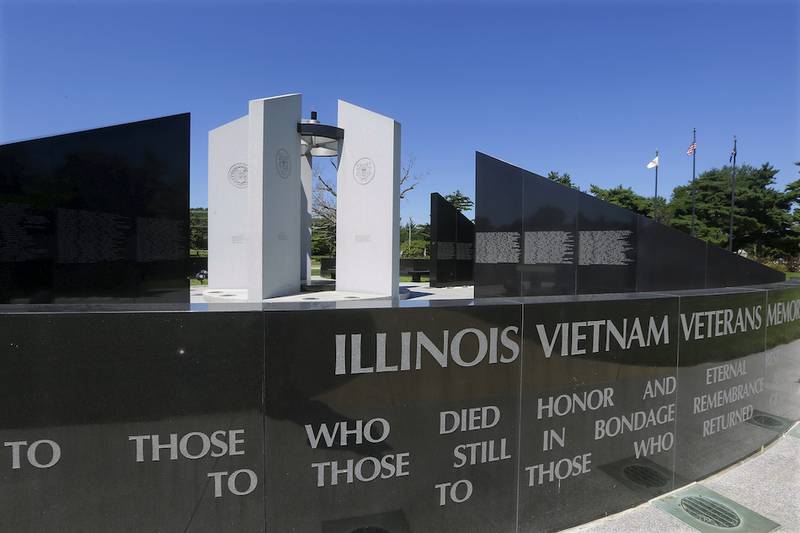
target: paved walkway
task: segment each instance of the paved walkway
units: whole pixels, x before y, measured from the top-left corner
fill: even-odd
[[[791,431],[797,437],[788,433],[777,440],[762,452],[710,478],[698,483],[781,525],[777,532],[800,532],[800,423]],[[625,532],[652,532],[666,533],[679,532],[695,533],[699,530],[688,525],[649,502],[635,508],[568,530],[572,532],[612,533]],[[726,531],[718,528],[709,529],[715,531]],[[742,531],[741,527],[729,531]]]

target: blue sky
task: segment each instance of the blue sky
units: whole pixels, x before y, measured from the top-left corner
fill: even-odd
[[[397,118],[402,124],[404,157],[412,154],[425,179],[401,206],[403,217],[427,223],[430,191],[474,193],[474,150],[479,150],[542,174],[552,170],[569,172],[581,187],[626,185],[645,195],[652,195],[653,175],[644,165],[661,149],[660,192],[690,179],[691,159],[685,155],[693,126],[698,129],[698,171],[726,163],[733,134],[739,137],[739,161],[756,165],[768,161],[778,168],[780,185],[799,177],[792,163],[800,158],[798,130],[798,35],[800,3],[789,0],[668,1],[425,2],[221,3],[180,1],[147,3],[116,0],[89,3],[0,0],[0,143],[187,111],[192,112],[191,206],[206,206],[207,131],[246,113],[248,99],[290,92],[303,92],[304,114],[317,109],[323,122],[335,123],[337,97]]]

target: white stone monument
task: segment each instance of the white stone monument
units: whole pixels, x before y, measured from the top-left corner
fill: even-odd
[[[340,100],[338,104],[338,126],[344,130],[344,140],[337,175],[337,220],[336,291],[361,292],[396,297],[399,289],[399,200],[400,162],[400,124],[393,119]]]
[[[248,115],[209,131],[209,287],[215,289],[246,289],[249,301],[300,293],[302,280],[311,280],[312,157],[340,157],[337,176],[337,290],[397,297],[399,276],[399,219],[400,125],[392,119],[339,100],[339,127],[346,131],[343,142],[341,129],[320,124],[315,115],[301,123],[301,95],[292,94],[250,101]]]
[[[248,117],[248,190],[248,300],[253,301],[300,292],[300,270],[297,259],[301,257],[300,227],[301,223],[300,137],[297,128],[301,118],[301,94],[291,94],[250,101]]]
[[[209,148],[208,161],[208,249],[209,288],[218,289],[243,289],[247,287],[248,163],[248,117],[244,116],[210,131],[208,135]]]

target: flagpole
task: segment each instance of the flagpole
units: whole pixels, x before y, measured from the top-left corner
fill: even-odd
[[[734,134],[734,144],[732,154],[731,156],[733,165],[732,168],[731,193],[730,219],[729,224],[729,251],[733,252],[733,226],[734,216],[735,196],[736,174],[737,139]]]
[[[696,176],[696,128],[693,128],[693,150],[692,154],[693,158],[692,163],[692,172],[693,170],[692,178],[691,205],[692,213],[691,230],[691,235],[695,236],[696,207],[696,182],[695,184]]]
[[[657,213],[656,213],[658,193],[658,169],[660,165],[660,161],[658,161],[659,152],[660,151],[656,150],[656,155],[655,178],[655,193],[653,201],[653,219],[657,221]]]

